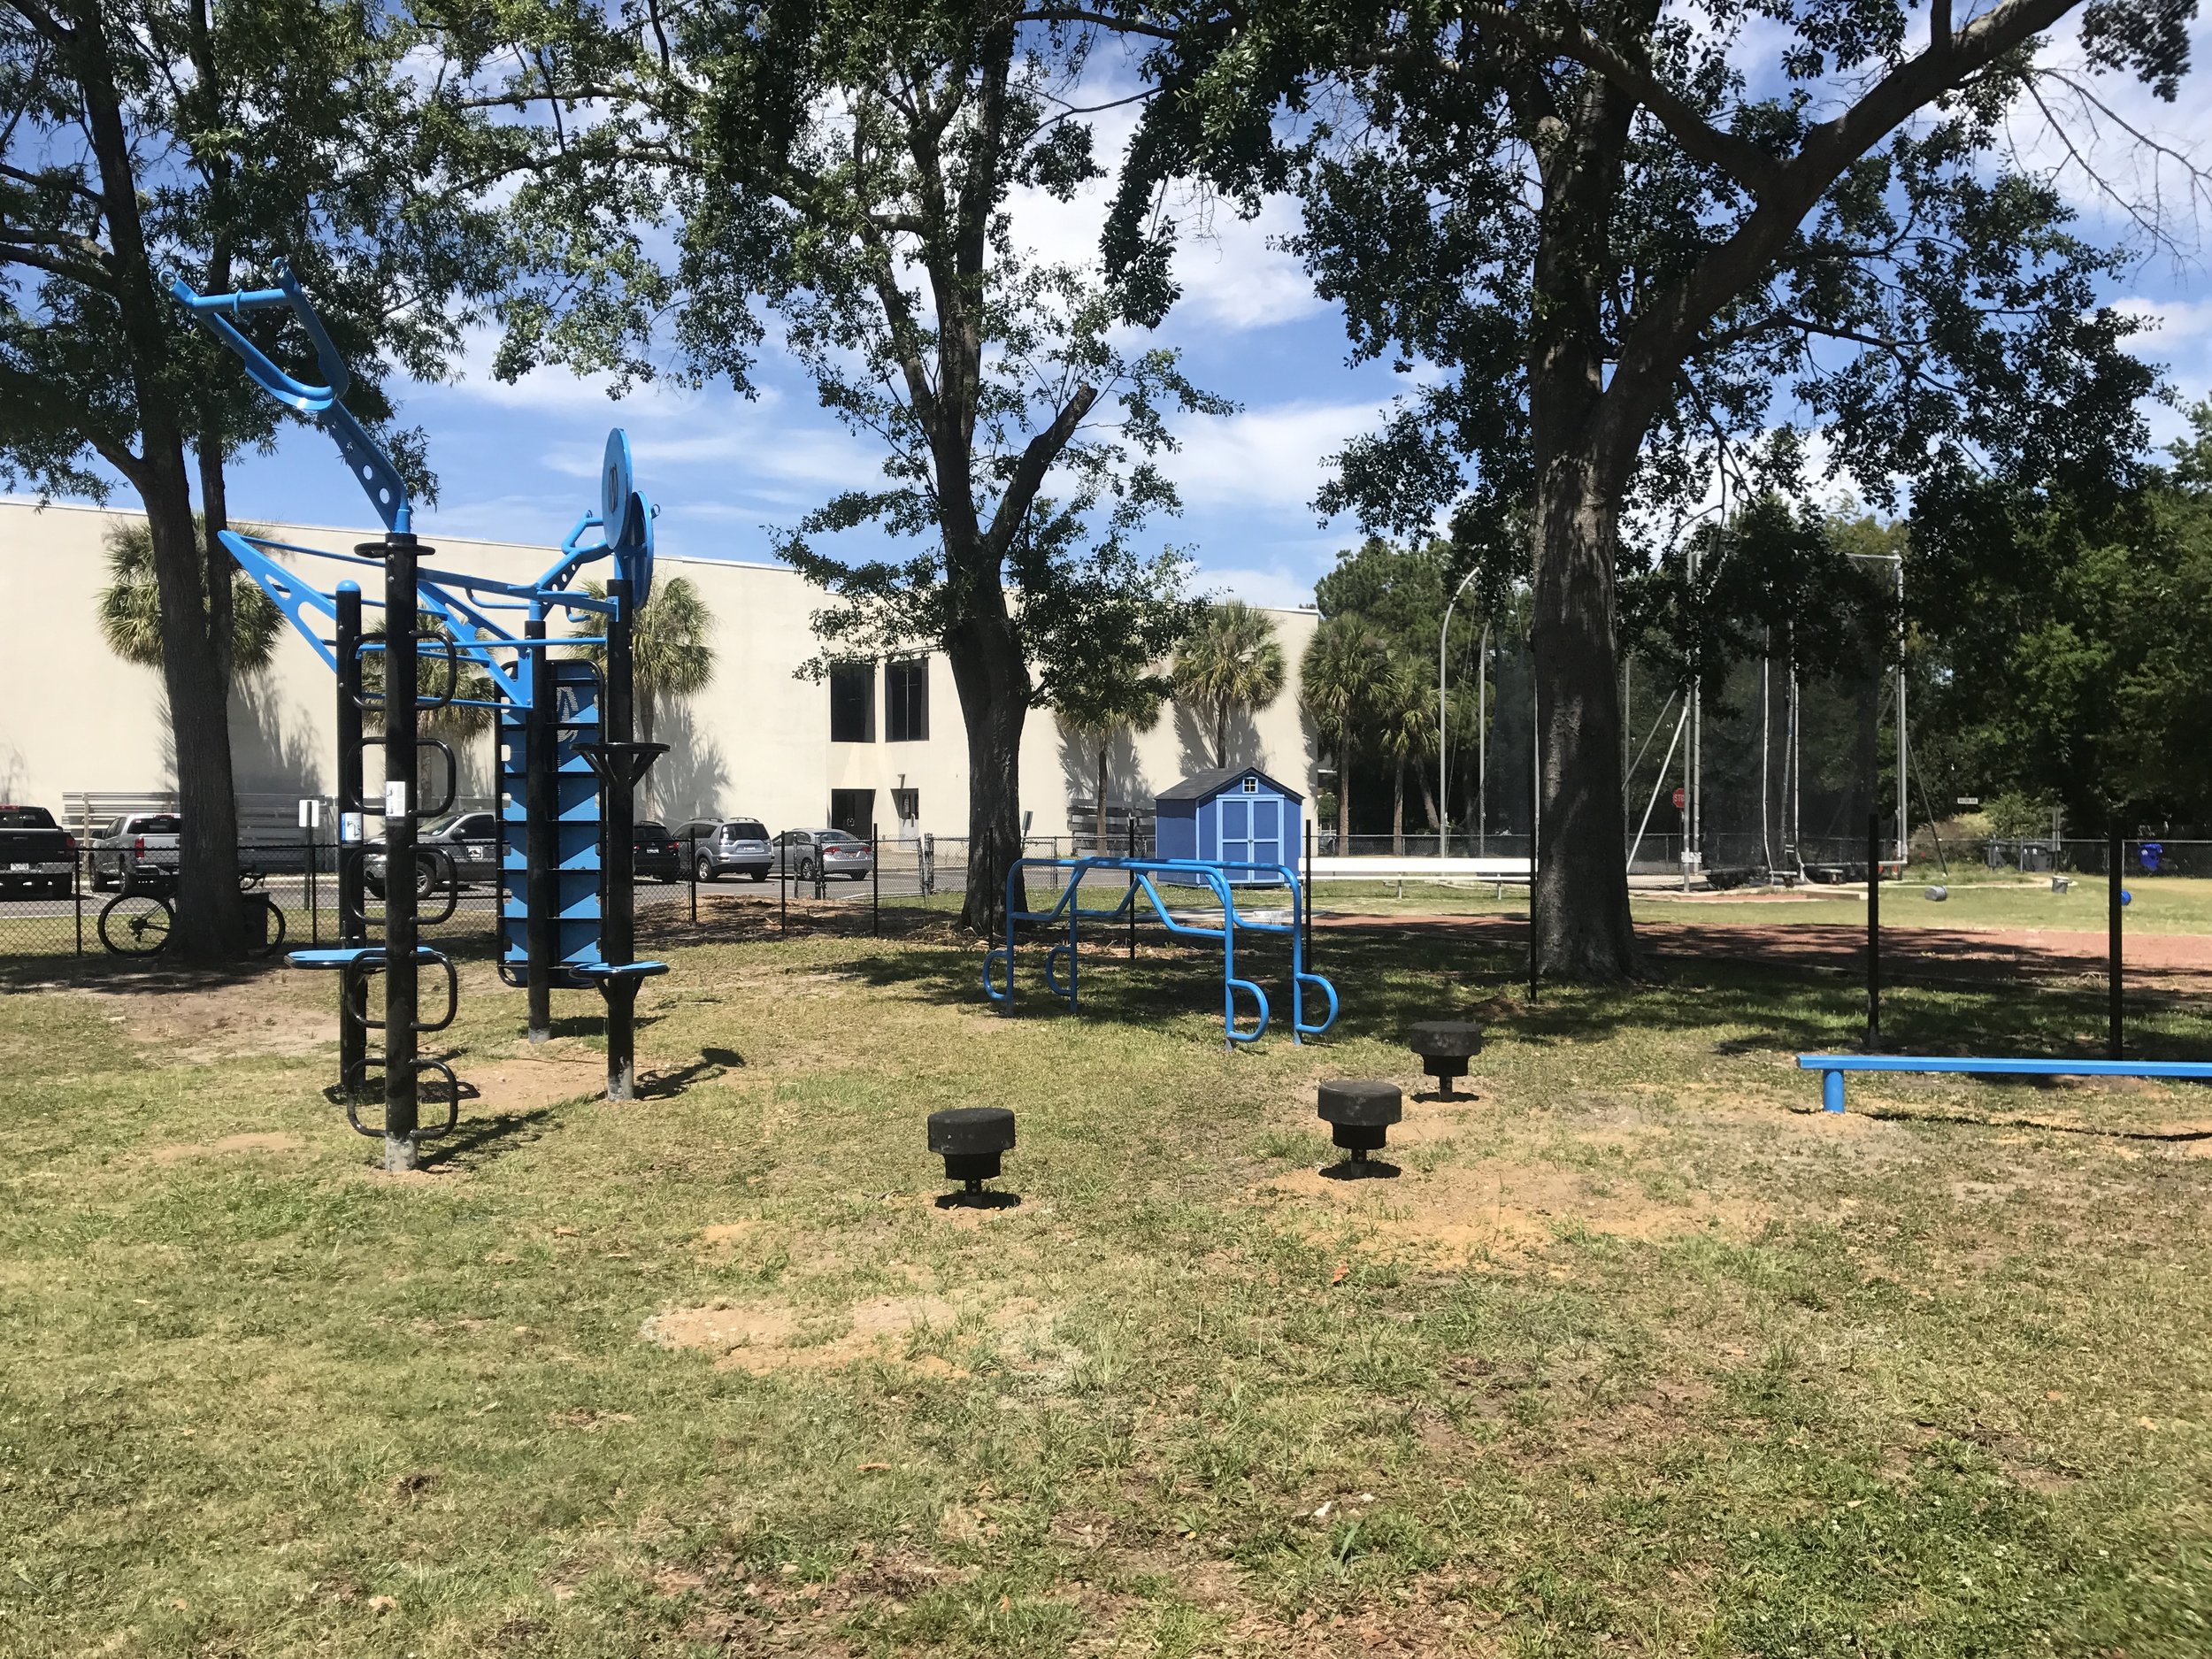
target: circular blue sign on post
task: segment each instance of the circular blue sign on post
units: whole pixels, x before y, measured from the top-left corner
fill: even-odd
[[[600,516],[605,543],[611,548],[619,547],[634,534],[629,520],[635,497],[631,451],[626,433],[619,427],[611,430],[606,443],[601,477],[602,487]]]
[[[617,571],[629,583],[633,611],[641,608],[649,600],[654,567],[654,521],[657,510],[644,495],[634,493],[631,498],[625,540],[614,546]]]

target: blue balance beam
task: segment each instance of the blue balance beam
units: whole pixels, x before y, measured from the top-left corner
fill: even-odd
[[[1799,1068],[1823,1072],[1823,1102],[1825,1111],[1840,1113],[1846,1110],[1844,1075],[1850,1071],[1959,1073],[2009,1076],[2113,1076],[2173,1078],[2212,1081],[2212,1062],[2176,1062],[1806,1054],[1798,1056]]]

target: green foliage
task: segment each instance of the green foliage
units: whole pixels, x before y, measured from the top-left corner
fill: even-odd
[[[2049,835],[2053,802],[2050,798],[2007,791],[1985,802],[1984,810],[1993,839],[2008,841],[2040,841]]]
[[[1265,708],[1280,694],[1287,664],[1272,622],[1263,611],[1239,599],[1209,604],[1196,626],[1178,646],[1170,676],[1175,695],[1210,718],[1215,739],[1215,765],[1227,766],[1229,723],[1235,713]]]
[[[1915,503],[1909,579],[1924,690],[1916,727],[1941,736],[1923,749],[1952,792],[2061,802],[2069,822],[2085,830],[2104,824],[2112,805],[2130,806],[2139,816],[2199,820],[2212,815],[2212,757],[2202,739],[2212,725],[2212,403],[2192,411],[2193,432],[2143,484],[2115,499],[2057,490],[2030,492],[1983,484],[1928,493]],[[2032,833],[2047,833],[2047,815]]]
[[[657,713],[664,701],[696,696],[712,682],[717,654],[710,641],[714,617],[695,583],[680,576],[657,578],[647,603],[640,609],[633,623],[632,649],[634,704],[641,740],[652,741]],[[608,593],[604,583],[592,579],[582,585],[586,592],[603,600]],[[584,654],[604,670],[604,647],[590,647]]]
[[[206,465],[275,437],[280,412],[153,284],[173,269],[204,291],[253,284],[282,256],[307,287],[356,377],[349,405],[373,427],[389,422],[388,377],[443,380],[460,352],[463,329],[502,278],[505,233],[481,184],[518,146],[471,104],[464,74],[439,72],[448,35],[434,14],[305,0],[155,0],[124,23],[76,0],[52,8],[10,0],[0,13],[0,480],[100,498],[107,489],[95,457],[138,485],[149,463],[146,426],[184,433]],[[106,172],[92,135],[110,100],[127,176]],[[394,456],[427,493],[419,434],[386,431]],[[239,326],[273,346],[281,325],[273,312],[241,317]]]
[[[150,530],[143,519],[130,519],[111,527],[104,537],[110,580],[98,596],[101,633],[110,649],[122,661],[158,669],[162,662],[160,598],[154,575]],[[231,572],[232,640],[229,658],[234,680],[243,680],[266,668],[286,625],[282,612],[242,571]],[[204,520],[195,518],[200,538],[205,539]]]

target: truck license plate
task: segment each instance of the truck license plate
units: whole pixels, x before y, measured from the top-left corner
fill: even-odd
[[[12,872],[29,872],[33,868],[32,864],[26,863],[12,863],[7,868]]]

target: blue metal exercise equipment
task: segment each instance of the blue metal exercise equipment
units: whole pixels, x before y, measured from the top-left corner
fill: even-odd
[[[1832,1054],[1802,1054],[1798,1056],[1799,1068],[1822,1072],[1824,1110],[1834,1113],[1845,1112],[1845,1075],[1853,1071],[1944,1073],[2008,1076],[2119,1076],[2170,1078],[2212,1081],[2212,1063],[2112,1060],[2069,1060],[2001,1057],[1939,1057]]]
[[[419,964],[451,964],[414,939],[419,923],[451,915],[458,883],[442,854],[415,849],[416,821],[450,807],[458,765],[448,744],[418,733],[418,715],[456,705],[496,710],[500,744],[503,978],[528,988],[531,1037],[549,1035],[551,989],[595,987],[608,1002],[609,1097],[629,1099],[634,1085],[634,1010],[637,984],[665,965],[635,961],[630,877],[634,786],[664,747],[634,741],[632,637],[635,613],[651,592],[656,509],[635,488],[627,437],[618,428],[608,439],[596,510],[583,512],[552,565],[533,582],[508,582],[429,564],[411,531],[411,504],[397,468],[343,403],[350,373],[288,267],[278,262],[273,288],[204,296],[173,277],[171,293],[234,353],[266,394],[323,427],[387,527],[385,539],[342,554],[225,530],[219,541],[339,678],[340,945],[293,955],[294,965],[341,972],[341,1091],[349,1098],[365,1091],[367,1030],[383,1029],[386,1110],[382,1131],[390,1167],[411,1167],[413,1141],[431,1135],[416,1123],[414,1074],[443,1066],[415,1058],[413,1036],[450,1023],[420,1024],[414,1011]],[[305,383],[281,368],[232,320],[261,309],[286,309],[313,345],[324,383]],[[384,939],[372,940],[365,902],[366,818],[381,818],[386,866]],[[324,591],[292,568],[302,558],[383,572],[382,599],[367,599],[353,580]],[[449,898],[440,916],[419,918],[412,872],[424,864]],[[432,804],[414,798],[420,753],[442,760],[444,798]],[[382,796],[364,793],[362,749],[381,742],[387,755]],[[603,599],[572,587],[586,566],[603,559],[613,566]],[[417,684],[415,698],[388,698],[365,680],[365,660],[381,657],[385,686]],[[386,975],[386,1019],[367,1019],[365,981],[373,972]],[[586,661],[552,657],[553,649],[603,646],[608,674]],[[460,695],[464,666],[484,676],[490,696]],[[382,738],[364,734],[361,715],[374,707],[386,717]],[[419,661],[430,656],[436,695],[421,695]],[[385,627],[364,627],[363,606],[381,608]],[[555,617],[587,633],[549,636]]]
[[[1005,944],[987,953],[981,972],[984,992],[1007,1015],[1014,1013],[1014,958],[1017,923],[1065,924],[1066,942],[1050,947],[1045,959],[1045,984],[1073,1010],[1079,1006],[1079,923],[1133,922],[1141,895],[1171,935],[1218,940],[1223,943],[1224,1033],[1228,1046],[1258,1041],[1269,1026],[1271,1008],[1261,985],[1236,975],[1236,940],[1239,931],[1291,938],[1293,1041],[1323,1033],[1334,1023],[1339,1009],[1337,993],[1327,978],[1305,970],[1302,887],[1290,867],[1279,864],[1109,856],[1067,859],[1024,856],[1007,873]],[[1164,880],[1171,886],[1208,888],[1220,902],[1223,918],[1218,927],[1176,915],[1156,884]],[[1053,869],[1067,876],[1057,902],[1048,910],[1018,910],[1015,896],[1024,870]],[[1240,890],[1249,899],[1255,885],[1287,888],[1292,913],[1287,925],[1239,917],[1236,902]],[[1079,902],[1081,882],[1094,872],[1121,877],[1126,884],[1119,902],[1110,909],[1083,910]],[[1306,1019],[1305,998],[1310,986],[1325,998],[1327,1012],[1317,1023]],[[1248,1030],[1238,1027],[1238,993],[1252,998],[1257,1020]],[[1064,965],[1064,981],[1055,971]]]

